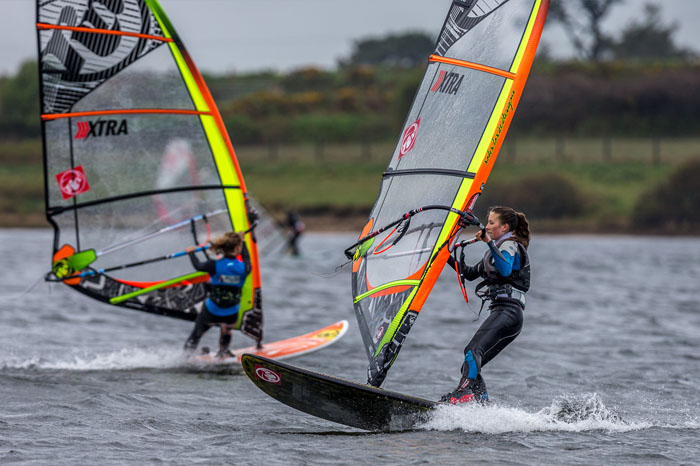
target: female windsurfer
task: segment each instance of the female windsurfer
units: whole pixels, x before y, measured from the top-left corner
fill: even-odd
[[[242,287],[251,269],[250,258],[242,235],[234,232],[228,232],[211,243],[212,251],[223,254],[222,258],[201,262],[195,255],[195,247],[191,247],[186,250],[195,269],[206,272],[210,275],[210,287],[208,299],[196,319],[194,328],[185,344],[185,350],[193,351],[206,331],[212,326],[218,325],[221,329],[217,357],[224,357],[231,354],[229,349],[233,327],[237,322]]]
[[[465,358],[461,368],[462,374],[459,384],[455,390],[443,396],[439,401],[454,404],[475,401],[483,402],[488,400],[487,390],[480,370],[517,337],[521,330],[523,322],[523,311],[525,307],[525,295],[530,285],[530,265],[527,249],[530,238],[529,224],[524,214],[508,207],[492,207],[489,212],[487,225],[484,232],[480,231],[476,234],[476,238],[487,243],[488,248],[481,261],[472,266],[465,265],[463,254],[458,265],[452,257],[447,262],[459,272],[462,277],[467,280],[484,279],[476,288],[476,293],[484,300],[490,300],[490,315],[482,324],[464,349]]]

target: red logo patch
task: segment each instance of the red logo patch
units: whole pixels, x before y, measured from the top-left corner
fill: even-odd
[[[90,189],[85,173],[81,165],[74,168],[67,170],[56,175],[56,179],[63,197],[63,199],[68,199],[72,197],[85,192]]]
[[[382,325],[377,331],[376,337],[375,338],[375,342],[377,342],[380,340],[384,333],[384,326]]]
[[[264,381],[275,384],[280,385],[281,383],[281,376],[277,373],[271,370],[256,364],[255,369],[255,373],[256,377]]]
[[[399,160],[405,155],[412,150],[415,144],[417,138],[417,134],[420,124],[421,119],[420,118],[406,129],[403,135],[400,151],[398,158]]]

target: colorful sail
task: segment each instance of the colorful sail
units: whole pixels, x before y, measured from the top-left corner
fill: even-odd
[[[207,275],[194,270],[184,250],[191,245],[205,246],[207,239],[229,230],[244,232],[253,268],[243,287],[237,327],[257,339],[262,339],[262,315],[257,247],[248,215],[246,187],[235,154],[219,113],[203,79],[157,0],[37,0],[37,19],[45,177],[46,214],[55,231],[52,280],[59,280],[97,300],[142,311],[194,321],[205,300]]]
[[[353,258],[352,290],[356,315],[369,361],[368,382],[376,387],[381,384],[449,256],[450,247],[460,229],[458,220],[472,222],[471,211],[492,168],[521,95],[531,66],[548,10],[549,0],[454,0],[452,4],[393,155],[382,181],[378,198],[358,242],[345,252]],[[512,30],[518,24],[523,24],[519,35],[513,37]]]

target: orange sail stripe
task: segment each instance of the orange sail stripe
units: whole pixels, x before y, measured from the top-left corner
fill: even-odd
[[[429,60],[433,62],[438,62],[469,68],[501,76],[510,79],[516,79],[516,74],[503,70],[488,66],[461,60],[444,57],[436,55],[431,55]]]
[[[190,71],[198,86],[202,95],[210,109],[220,133],[228,149],[232,163],[235,169],[241,189],[247,199],[247,191],[242,173],[235,152],[219,110],[199,70],[194,63],[191,57],[184,47],[180,47],[180,51],[190,70]],[[251,262],[253,267],[257,269],[258,265],[257,243],[254,241],[250,241],[251,255]],[[261,281],[259,273],[252,273],[253,288],[258,289],[261,285]],[[255,300],[255,292],[253,295],[253,301]],[[252,302],[254,307],[256,303]]]
[[[528,42],[521,66],[514,75],[514,83],[513,88],[514,96],[512,102],[513,110],[516,109],[523,91],[534,57],[547,14],[549,0],[544,0],[537,16],[533,30]],[[432,265],[427,271],[422,283],[409,308],[419,313],[449,256],[449,252],[445,249],[441,249]],[[480,191],[482,185],[486,182],[505,138],[498,138],[493,152],[494,156],[480,169],[473,180],[472,187],[465,199],[462,209],[465,209],[474,194]],[[505,121],[502,130],[506,134],[515,112],[511,111]]]
[[[64,26],[41,23],[37,23],[37,29],[42,30],[46,30],[53,29],[100,34],[127,36],[135,37],[154,40],[165,42],[172,42],[174,39],[144,34],[109,30],[92,28]]]
[[[230,153],[232,162],[237,174],[242,191],[247,194],[247,191],[241,170],[235,152],[224,123],[217,106],[199,70],[195,65],[188,52],[182,47],[180,51],[189,67],[193,77],[197,83],[204,99],[211,110],[211,113]]]
[[[120,110],[109,110],[56,114],[42,114],[41,116],[42,120],[47,121],[63,118],[78,117],[86,117],[121,114],[172,114],[195,115],[209,115],[212,113],[193,110],[165,109],[122,109]]]

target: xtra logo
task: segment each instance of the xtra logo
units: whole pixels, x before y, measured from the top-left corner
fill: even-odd
[[[72,197],[87,191],[90,189],[85,173],[81,165],[57,174],[56,177],[60,190],[64,200]]]
[[[280,385],[281,381],[281,376],[277,373],[271,370],[256,364],[255,369],[255,373],[256,377],[264,381],[275,384]]]
[[[128,129],[127,120],[99,120],[94,122],[85,121],[76,123],[78,129],[75,135],[74,139],[85,139],[89,137],[115,136],[124,135],[128,135]]]
[[[413,149],[417,138],[417,134],[420,124],[421,119],[420,118],[406,129],[403,135],[400,151],[398,158],[399,160],[409,152]]]
[[[440,71],[440,73],[435,84],[431,89],[433,93],[437,92],[447,94],[456,95],[464,79],[464,75],[457,73],[444,71]]]

